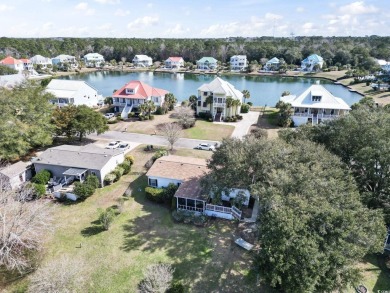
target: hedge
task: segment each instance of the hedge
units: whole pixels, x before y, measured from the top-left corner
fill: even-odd
[[[131,164],[130,162],[125,160],[124,162],[118,165],[119,167],[123,169],[123,174],[125,175],[129,173],[131,169]]]
[[[51,172],[45,169],[44,169],[35,174],[31,181],[34,183],[39,184],[43,184],[43,185],[47,184],[51,177]]]
[[[147,187],[145,188],[146,198],[154,202],[161,203],[165,202],[164,201],[165,195],[165,190],[161,188]]]

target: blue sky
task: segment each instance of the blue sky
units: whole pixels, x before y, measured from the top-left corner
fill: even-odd
[[[0,0],[0,36],[11,37],[122,37],[151,38],[155,37],[168,38],[192,38],[241,36],[245,37],[264,36],[287,37],[292,33],[298,36],[341,36],[390,35],[390,0],[367,0],[363,1],[339,0],[330,1],[318,0],[209,0],[172,0],[160,1],[146,0],[142,1],[124,0],[16,0],[10,1]]]

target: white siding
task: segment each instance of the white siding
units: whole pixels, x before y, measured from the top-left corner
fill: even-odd
[[[149,176],[148,179],[148,185],[149,183],[149,179],[156,179],[157,181],[157,187],[159,188],[166,187],[171,183],[175,184],[176,185],[180,184],[183,182],[180,180],[165,178]]]

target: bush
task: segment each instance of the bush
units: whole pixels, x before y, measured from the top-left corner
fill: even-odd
[[[111,184],[115,181],[116,177],[117,176],[113,173],[111,173],[107,174],[104,178],[104,181],[105,183],[110,185]]]
[[[114,173],[116,177],[116,181],[118,181],[124,173],[124,169],[122,167],[118,166],[112,171],[113,175]]]
[[[135,116],[135,113],[134,112],[130,112],[129,114],[128,112],[128,118],[131,118]]]
[[[172,283],[170,288],[167,291],[167,293],[182,293],[189,292],[185,289],[187,288],[179,281],[176,281]]]
[[[154,111],[155,115],[163,115],[167,113],[168,111],[169,110],[165,107],[157,106],[155,113]]]
[[[253,106],[253,104],[254,103],[250,102],[245,103],[249,105],[249,106]]]
[[[207,112],[200,112],[198,115],[198,116],[200,119],[209,120],[211,117],[212,119],[211,113]]]
[[[253,135],[254,137],[259,139],[260,138],[268,138],[268,132],[264,129],[259,128],[255,128],[250,131],[250,135]]]
[[[91,186],[90,185],[78,182],[76,182],[75,185],[73,192],[75,194],[82,200],[86,199],[94,193],[95,189]]]
[[[106,210],[98,209],[99,213],[99,217],[98,220],[104,230],[109,230],[109,228],[114,219],[115,215],[115,211],[111,208],[107,208]]]
[[[243,118],[243,116],[238,114],[236,116],[237,120],[242,120]]]
[[[152,158],[153,162],[157,160],[159,158],[163,156],[169,155],[168,154],[167,150],[164,149],[160,149],[156,151]]]
[[[241,113],[248,113],[250,109],[250,105],[246,104],[242,104],[241,107]]]
[[[130,155],[126,155],[125,158],[126,161],[130,162],[131,165],[133,165],[135,160],[134,157],[135,156]]]
[[[84,183],[84,184],[88,184],[89,185],[95,189],[97,189],[100,185],[99,178],[98,180],[97,176],[93,175],[88,175]]]
[[[130,162],[125,160],[124,162],[118,165],[119,167],[123,169],[123,174],[125,175],[129,173],[131,169],[131,164]]]
[[[46,188],[44,184],[41,184],[33,183],[33,187],[35,194],[36,197],[39,198],[45,195],[46,193]]]
[[[173,197],[176,192],[178,188],[178,186],[172,183],[170,183],[164,190],[164,201],[168,203],[172,201]]]
[[[47,184],[51,177],[52,176],[50,171],[44,169],[40,171],[30,180],[34,183],[39,184],[43,184],[43,185]]]
[[[155,116],[154,115],[150,115],[149,119],[152,120],[156,119],[155,118]]]
[[[111,97],[106,97],[104,100],[104,104],[112,105],[113,103],[113,98]]]
[[[146,198],[154,202],[161,203],[165,202],[164,201],[165,194],[165,190],[161,188],[147,187],[145,188]]]

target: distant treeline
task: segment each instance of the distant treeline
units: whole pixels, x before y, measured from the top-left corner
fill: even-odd
[[[81,57],[90,52],[96,52],[102,54],[108,62],[113,59],[120,61],[124,58],[130,62],[136,54],[147,54],[155,61],[162,61],[171,56],[182,56],[186,62],[194,63],[202,57],[211,56],[224,63],[228,61],[231,56],[238,54],[246,54],[249,61],[255,61],[260,62],[274,57],[283,58],[287,64],[300,64],[301,60],[313,53],[318,54],[323,57],[328,66],[349,64],[354,67],[362,63],[368,57],[390,60],[390,37],[371,36],[361,37],[316,37],[277,38],[266,37],[252,38],[244,38],[240,37],[217,39],[164,39],[156,38],[152,39],[120,38],[33,38],[29,39],[23,38],[0,38],[0,57],[10,55],[19,58],[27,58],[38,54],[49,57],[65,54]]]

